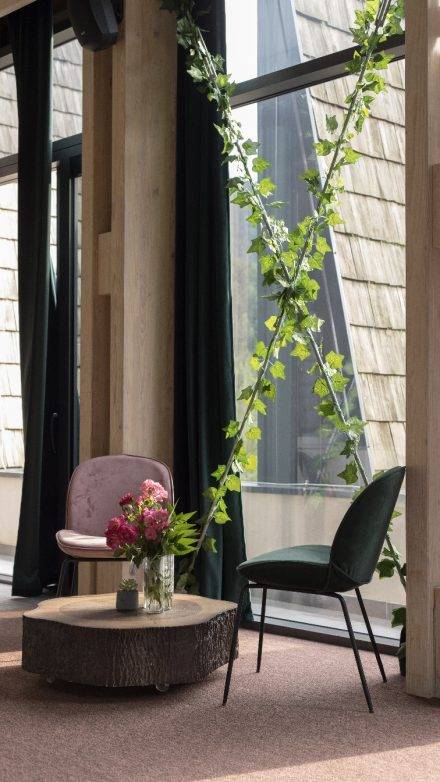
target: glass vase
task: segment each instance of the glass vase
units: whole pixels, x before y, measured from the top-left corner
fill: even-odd
[[[143,564],[144,570],[144,610],[148,613],[161,613],[171,608],[174,589],[174,555],[163,555],[145,559]]]

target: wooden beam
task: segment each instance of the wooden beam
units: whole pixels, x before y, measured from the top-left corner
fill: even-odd
[[[173,427],[174,242],[176,63],[175,23],[172,16],[161,11],[159,3],[131,0],[125,6],[125,16],[117,45],[100,54],[84,53],[83,199],[83,267],[82,271],[81,400],[80,450],[82,459],[107,453],[129,453],[156,457],[171,465]],[[79,593],[108,591],[115,587],[122,573],[122,564],[105,563],[81,568]]]
[[[82,185],[83,201],[83,232],[81,298],[81,355],[80,460],[109,453],[110,345],[110,297],[100,295],[100,274],[99,239],[101,235],[111,231],[111,111],[112,89],[112,49],[94,54],[84,49],[83,72],[83,181]]]
[[[440,82],[440,9],[438,0],[406,0],[406,192],[407,214],[407,401],[407,557],[408,567],[407,688],[409,693],[429,698],[436,694],[436,669],[440,670],[440,647],[435,645],[434,593],[440,582],[440,418],[438,408],[440,393],[440,365],[439,356],[440,324],[440,244],[435,220],[440,212],[438,180],[438,166],[440,162],[440,102],[438,98],[438,86]]]
[[[31,4],[35,0],[0,0],[0,18],[8,15],[19,9]]]
[[[175,24],[173,17],[160,11],[159,4],[133,0],[125,6],[123,49],[115,48],[113,106],[113,201],[112,224],[114,283],[112,295],[112,335],[111,452],[128,452],[160,458],[170,464],[172,459],[173,397],[174,265],[176,59]]]

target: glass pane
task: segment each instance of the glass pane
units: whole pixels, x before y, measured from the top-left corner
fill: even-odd
[[[54,49],[53,60],[53,138],[58,139],[81,133],[82,129],[82,48],[76,39]]]
[[[327,237],[333,251],[319,280],[321,289],[314,311],[324,318],[323,341],[325,350],[336,349],[345,355],[351,380],[344,403],[347,411],[360,409],[368,424],[361,456],[369,474],[405,462],[405,383],[404,172],[404,63],[392,63],[388,74],[389,90],[375,102],[372,115],[355,145],[365,155],[355,166],[345,168],[347,194],[343,195],[341,211],[346,223],[335,228]],[[338,524],[351,499],[352,491],[336,476],[341,469],[340,445],[332,432],[325,429],[315,411],[308,364],[287,360],[286,381],[279,381],[277,402],[259,422],[264,434],[258,446],[259,472],[244,483],[244,508],[248,557],[281,547],[310,543],[331,543]],[[236,110],[248,136],[259,139],[261,155],[273,163],[270,174],[278,185],[277,197],[287,202],[282,215],[290,227],[310,212],[309,196],[298,176],[307,167],[319,167],[312,144],[319,134],[325,135],[325,113],[341,113],[344,97],[350,90],[351,79],[347,78]],[[248,368],[248,358],[257,340],[265,336],[264,320],[274,311],[264,298],[255,257],[245,253],[254,235],[244,212],[231,205],[231,229],[234,336],[237,390],[247,385],[254,376]],[[324,608],[325,599],[293,597],[291,604],[286,593],[271,594],[271,616],[332,624],[341,618]],[[404,602],[404,594],[397,579],[376,579],[363,590],[380,634],[391,634],[389,619],[393,606]],[[396,520],[394,538],[398,550],[405,551],[404,518]],[[405,509],[402,495],[399,510]]]
[[[81,133],[82,129],[82,50],[77,39],[54,49],[53,58],[53,136],[54,140]],[[18,153],[18,122],[15,73],[13,67],[0,70],[0,157]]]
[[[0,70],[0,157],[4,157],[18,152],[18,121],[16,95],[16,90],[15,73],[13,67]]]
[[[240,82],[287,67],[295,65],[305,60],[329,54],[352,46],[352,39],[349,29],[353,23],[355,10],[362,8],[362,0],[339,0],[333,3],[326,0],[226,0],[228,70],[236,82]]]

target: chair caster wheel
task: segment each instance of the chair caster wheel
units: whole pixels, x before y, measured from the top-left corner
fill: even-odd
[[[170,685],[166,684],[156,684],[155,687],[158,692],[162,693],[166,693],[169,689]]]

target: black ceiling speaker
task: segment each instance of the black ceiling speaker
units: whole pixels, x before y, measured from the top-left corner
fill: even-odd
[[[84,47],[93,51],[97,51],[107,48],[116,42],[118,35],[118,24],[122,19],[122,0],[67,0],[67,7],[72,26],[80,44]]]

